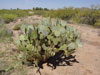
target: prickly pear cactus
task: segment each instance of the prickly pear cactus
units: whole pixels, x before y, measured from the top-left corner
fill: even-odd
[[[66,22],[61,20],[56,20],[56,19],[52,21],[51,22],[50,18],[47,19],[45,21],[41,21],[39,25],[33,26],[32,25],[26,26],[22,26],[21,29],[22,29],[24,33],[22,36],[21,34],[18,42],[18,46],[19,50],[23,53],[22,57],[24,57],[24,60],[33,62],[34,63],[37,65],[38,65],[38,63],[42,61],[46,61],[49,57],[54,56],[57,52],[62,51],[63,51],[66,56],[68,56],[75,52],[76,48],[77,49],[80,45],[81,47],[80,36],[76,29],[70,26],[66,25]]]

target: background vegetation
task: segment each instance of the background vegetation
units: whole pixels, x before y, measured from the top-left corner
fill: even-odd
[[[23,17],[33,15],[29,13],[29,10],[14,9],[12,10],[13,9],[9,10],[3,9],[4,10],[0,10],[0,21],[2,23],[1,21],[4,21],[4,23],[8,23],[13,21],[19,17]]]
[[[44,15],[42,16],[48,17],[49,16],[53,18],[58,18],[66,20],[69,22],[79,23],[84,24],[92,25],[93,26],[100,27],[100,10],[98,6],[91,6],[91,8],[85,8],[87,7],[80,8],[76,8],[72,7],[66,8],[66,7],[61,9],[53,10],[48,10],[50,11],[44,10],[46,11],[40,10],[36,11],[35,14],[40,15]]]
[[[92,25],[93,26],[100,27],[100,8],[97,6],[93,6],[92,4],[91,8],[81,7],[83,8],[76,8],[72,7],[66,8],[66,7],[59,9],[53,10],[55,9],[50,9],[38,7],[32,9],[22,10],[18,8],[17,9],[5,10],[7,9],[0,10],[0,23],[8,23],[12,21],[13,21],[19,17],[23,17],[33,15],[41,15],[45,17],[58,18],[63,19],[69,22],[79,23],[84,24]]]

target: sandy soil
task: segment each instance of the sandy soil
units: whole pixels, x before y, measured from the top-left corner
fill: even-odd
[[[81,34],[81,39],[83,43],[83,47],[82,48],[78,48],[75,54],[73,55],[76,55],[76,59],[80,62],[78,63],[73,63],[73,65],[71,66],[57,66],[57,68],[53,70],[52,69],[51,67],[46,66],[46,64],[43,65],[44,68],[42,69],[40,69],[41,74],[44,75],[100,75],[100,29],[97,29],[89,26],[83,25],[69,24],[70,25],[71,25],[78,29],[78,30]],[[29,68],[28,75],[41,75],[38,73],[36,73],[36,69],[34,69],[30,67]],[[28,17],[34,20],[33,23],[34,21],[37,22],[35,21],[39,22],[37,21],[43,18],[42,17],[32,16],[33,17]],[[16,38],[18,38],[18,31],[13,31]],[[8,24],[11,25],[12,29],[14,25],[15,24],[17,24],[15,23],[10,24],[12,23]],[[17,23],[21,23],[21,21],[17,22]]]

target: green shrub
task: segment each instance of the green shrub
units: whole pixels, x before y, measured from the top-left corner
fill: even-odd
[[[13,34],[14,33],[10,30],[3,29],[0,33],[0,36],[5,37],[11,37]]]
[[[2,18],[0,16],[0,24],[3,24],[4,22]]]
[[[46,14],[45,11],[41,10],[37,10],[33,13],[36,15],[40,15],[44,16]]]
[[[98,19],[95,24],[96,27],[100,27],[100,19]]]
[[[5,23],[8,23],[14,21],[17,17],[17,15],[9,14],[6,14],[2,15],[3,20],[4,18]]]
[[[95,26],[96,21],[99,19],[100,19],[100,15],[98,14],[100,14],[100,10],[98,9],[94,10],[90,8],[74,8],[70,7],[72,8],[66,8],[54,10],[44,11],[39,10],[41,11],[35,11],[34,10],[35,14],[40,15],[47,17],[57,18],[69,21],[69,20],[73,20],[73,22],[84,24],[86,24],[90,25]]]
[[[14,26],[13,30],[20,30],[20,24],[18,24]]]
[[[66,25],[66,22],[61,20],[57,20],[55,19],[52,23],[50,19],[51,18],[47,19],[45,20],[47,21],[41,21],[39,25],[35,26],[36,25],[32,26],[31,25],[29,26],[23,26],[21,27],[23,31],[24,34],[20,35],[20,37],[18,41],[17,40],[19,50],[22,52],[21,58],[24,62],[28,61],[26,62],[31,62],[38,66],[39,63],[42,62],[46,61],[48,59],[52,56],[53,56],[57,53],[61,51],[63,51],[64,55],[68,56],[75,52],[76,49],[80,46],[81,46],[79,33],[78,33],[76,29],[70,26]]]
[[[12,36],[13,36],[13,32],[12,31],[7,29],[5,26],[6,25],[1,24],[3,25],[0,25],[0,42],[2,42],[7,41],[5,42],[10,41],[8,42],[13,41]]]
[[[4,24],[0,24],[0,31],[5,25]]]
[[[0,10],[0,20],[2,19],[5,23],[8,23],[13,21],[17,18],[22,17],[34,15],[32,13],[28,13],[32,10],[19,10],[21,9],[17,10],[8,10],[4,9],[6,10]],[[2,21],[0,21],[0,22],[1,22]]]

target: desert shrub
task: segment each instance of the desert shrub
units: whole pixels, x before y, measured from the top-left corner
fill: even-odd
[[[68,20],[73,16],[75,15],[72,9],[69,9],[65,8],[67,9],[62,9],[54,10],[50,10],[46,12],[44,12],[46,13],[42,15],[49,17],[47,16],[51,17],[58,18],[66,20]]]
[[[0,31],[5,25],[4,24],[0,24]]]
[[[100,14],[100,10],[98,9],[84,8],[75,8],[71,7],[69,8],[64,8],[55,10],[43,11],[42,10],[38,11],[33,11],[36,13],[34,14],[41,15],[42,15],[46,17],[57,18],[69,21],[69,20],[73,20],[73,22],[84,24],[86,24],[90,25],[95,26],[96,21],[99,19],[100,19],[100,15],[98,14]]]
[[[0,42],[8,41],[10,41],[8,42],[13,41],[12,36],[13,36],[13,32],[5,27],[5,25],[1,24],[0,27]]]
[[[96,27],[100,27],[100,19],[98,19],[95,24]]]
[[[3,19],[5,23],[8,23],[14,20],[19,17],[21,17],[30,16],[34,14],[31,14],[28,12],[32,10],[19,10],[21,9],[17,10],[6,10],[2,9],[4,10],[0,10],[0,15],[2,19]]]
[[[45,11],[41,10],[35,10],[34,13],[36,15],[43,15],[44,16],[46,14]]]
[[[13,30],[20,30],[20,26],[22,25],[18,24],[14,26]]]
[[[17,15],[9,14],[6,14],[2,15],[3,20],[4,18],[5,23],[7,23],[11,22],[17,18]]]
[[[2,18],[0,16],[0,24],[3,24],[4,22]]]
[[[5,39],[6,38],[10,38],[13,34],[11,30],[7,30],[5,29],[1,31],[0,32],[0,38]]]
[[[18,49],[20,50],[22,54],[20,55],[23,62],[28,62],[35,63],[35,64],[37,67],[40,62],[48,61],[46,60],[50,58],[50,57],[55,55],[56,53],[61,52],[63,52],[61,53],[67,56],[69,56],[74,53],[76,49],[80,46],[81,46],[80,40],[80,36],[76,29],[71,26],[66,25],[66,22],[61,20],[56,20],[56,19],[51,22],[50,18],[48,19],[45,20],[47,21],[41,21],[39,25],[33,26],[29,25],[25,26],[24,24],[21,28],[23,30],[23,34],[21,35],[20,36],[18,42],[17,40],[18,45]]]

